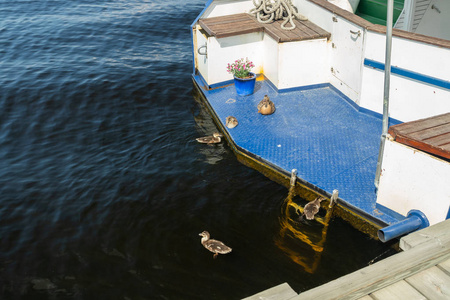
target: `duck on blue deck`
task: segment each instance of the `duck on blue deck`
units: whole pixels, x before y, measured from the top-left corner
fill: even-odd
[[[360,111],[338,91],[330,85],[325,84],[320,86],[306,87],[278,93],[267,80],[256,81],[255,94],[246,97],[238,96],[233,85],[212,89],[206,89],[199,75],[194,75],[194,81],[207,100],[215,114],[216,119],[221,121],[222,128],[231,138],[237,149],[288,175],[292,169],[297,169],[300,180],[323,194],[331,194],[334,189],[339,189],[340,204],[378,224],[390,224],[399,221],[391,216],[380,212],[376,207],[376,191],[373,183],[377,162],[382,119]],[[276,112],[268,117],[257,113],[257,105],[263,98],[267,94],[276,106]],[[225,128],[225,119],[231,115],[238,119],[239,125],[232,129]]]

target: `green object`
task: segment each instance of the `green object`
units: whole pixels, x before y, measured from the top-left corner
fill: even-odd
[[[355,13],[357,15],[375,24],[386,25],[387,5],[388,0],[361,0],[359,4]],[[403,8],[404,4],[404,0],[394,0],[393,23],[395,24]]]

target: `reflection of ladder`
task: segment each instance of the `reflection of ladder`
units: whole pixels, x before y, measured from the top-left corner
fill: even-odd
[[[291,183],[288,196],[283,204],[280,220],[280,231],[275,240],[275,244],[282,250],[296,263],[300,265],[309,273],[314,273],[318,266],[320,261],[326,239],[328,225],[332,215],[332,207],[338,196],[338,190],[334,191],[324,216],[320,216],[316,215],[315,220],[318,222],[311,226],[307,226],[296,220],[300,216],[295,212],[300,210],[300,215],[303,214],[303,207],[293,201],[295,194],[295,188],[296,170],[293,170],[291,176]]]

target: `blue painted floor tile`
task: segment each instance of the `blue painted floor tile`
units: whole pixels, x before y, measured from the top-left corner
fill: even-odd
[[[382,124],[382,119],[360,112],[345,99],[340,93],[330,86],[284,92],[277,92],[265,81],[256,81],[255,94],[248,96],[237,96],[233,85],[211,90],[202,90],[206,98],[237,146],[288,173],[294,168],[298,170],[298,177],[331,194],[337,188],[341,199],[385,223],[391,224],[399,220],[376,210],[376,195],[374,183]],[[267,94],[277,107],[273,115],[263,116],[257,112],[257,104]],[[239,125],[231,130],[225,127],[225,120],[228,115],[238,118]],[[203,86],[198,77],[194,76],[199,86]]]

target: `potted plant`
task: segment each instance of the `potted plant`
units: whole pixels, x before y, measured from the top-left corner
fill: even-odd
[[[242,58],[234,61],[232,64],[228,63],[227,68],[227,72],[233,74],[234,78],[235,86],[237,94],[243,96],[249,95],[253,94],[255,85],[256,78],[256,74],[250,71],[255,65],[250,61],[246,58],[245,60]]]

